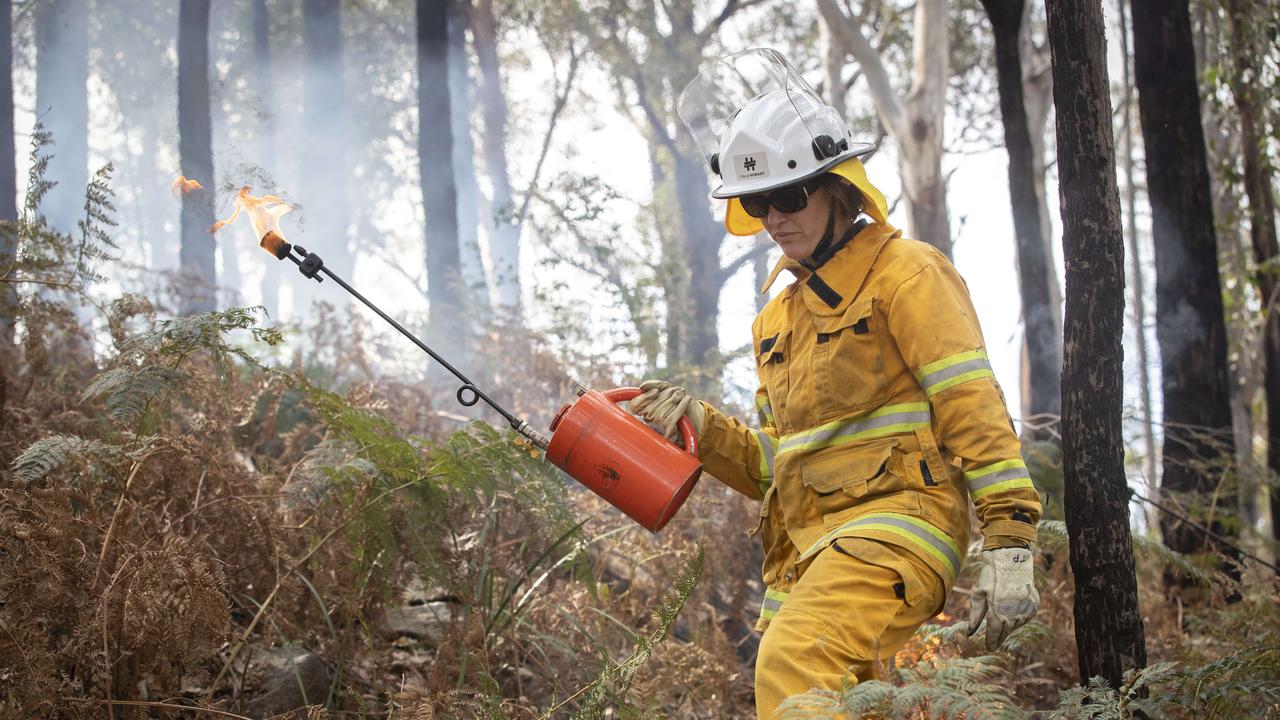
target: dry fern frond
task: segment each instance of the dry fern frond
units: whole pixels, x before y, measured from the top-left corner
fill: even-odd
[[[55,435],[35,441],[12,462],[12,468],[16,477],[28,483],[39,481],[52,472],[70,461],[81,459],[104,459],[121,457],[123,453],[121,446],[107,444],[97,440],[68,435]]]

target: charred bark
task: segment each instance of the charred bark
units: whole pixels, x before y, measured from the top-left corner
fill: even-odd
[[[419,170],[425,217],[425,239],[429,303],[428,336],[435,338],[452,337],[462,341],[465,336],[458,331],[461,310],[460,255],[458,242],[456,189],[454,183],[453,150],[447,65],[448,21],[448,0],[416,0],[418,86],[417,90]]]
[[[1216,461],[1231,459],[1231,411],[1227,373],[1226,336],[1212,208],[1206,151],[1201,122],[1188,3],[1168,0],[1133,0],[1134,64],[1144,143],[1148,192],[1153,218],[1157,304],[1156,327],[1161,354],[1164,438],[1162,490],[1166,493],[1195,495],[1193,504],[1202,508],[1215,496],[1224,504],[1227,514],[1235,514],[1235,490],[1223,492],[1218,483],[1232,475]],[[1161,525],[1166,545],[1181,552],[1203,551],[1209,547],[1205,536],[1168,518]],[[1215,519],[1212,529],[1222,536],[1233,532]],[[1221,517],[1224,508],[1219,506],[1211,515]]]
[[[1056,273],[1043,230],[1045,225],[1041,216],[1041,201],[1036,192],[1036,173],[1033,147],[1026,109],[1023,100],[1023,75],[1020,47],[1020,35],[1025,15],[1025,0],[983,0],[983,5],[991,22],[994,34],[997,77],[1006,148],[1009,156],[1008,176],[1017,245],[1017,258],[1024,330],[1024,349],[1028,374],[1027,391],[1022,398],[1023,419],[1033,423],[1024,430],[1025,438],[1047,440],[1053,436],[1045,430],[1036,430],[1035,426],[1061,414],[1061,329],[1057,316],[1057,301],[1051,290],[1056,284]]]
[[[1123,241],[1115,168],[1103,19],[1097,0],[1047,0],[1048,31],[1052,54],[1066,283],[1064,363],[1062,379],[1065,514],[1070,544],[1070,561],[1076,584],[1074,611],[1081,682],[1098,675],[1118,687],[1125,671],[1146,665],[1144,630],[1138,603],[1128,508],[1129,493],[1124,472],[1121,416],[1124,290]]]
[[[1280,253],[1277,241],[1275,196],[1271,178],[1274,171],[1265,152],[1265,122],[1258,84],[1258,59],[1261,55],[1259,37],[1262,24],[1254,0],[1226,0],[1225,7],[1230,23],[1231,54],[1234,66],[1228,80],[1239,116],[1250,234],[1256,264],[1261,268],[1272,264]],[[1280,317],[1277,294],[1280,284],[1274,271],[1259,272],[1258,282],[1266,320],[1264,334],[1265,382],[1268,434],[1268,466],[1273,474],[1280,474]],[[1270,494],[1273,539],[1280,541],[1280,492],[1273,490]]]
[[[208,47],[210,0],[181,0],[179,12],[178,45],[179,68],[178,73],[179,152],[182,175],[200,181],[210,188],[214,187],[212,139],[209,87]],[[214,289],[216,284],[215,245],[206,231],[215,221],[212,191],[198,191],[185,194],[182,201],[180,261],[179,265],[180,311],[183,316],[215,309]]]
[[[18,300],[11,274],[16,260],[17,242],[15,223],[17,219],[16,194],[16,155],[14,133],[12,15],[12,0],[0,0],[0,221],[11,224],[0,228],[0,353],[13,344]],[[0,384],[5,381],[0,373]]]

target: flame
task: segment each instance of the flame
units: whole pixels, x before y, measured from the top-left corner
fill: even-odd
[[[189,179],[182,175],[178,175],[171,184],[171,190],[175,197],[181,197],[186,195],[195,190],[203,190],[204,188],[198,181]]]
[[[225,219],[218,221],[207,231],[213,233],[234,222],[240,215],[242,211],[247,212],[256,239],[261,243],[272,234],[280,242],[285,241],[278,222],[281,217],[293,208],[280,197],[272,195],[256,196],[250,194],[251,187],[243,186],[235,199],[235,207],[231,215]]]

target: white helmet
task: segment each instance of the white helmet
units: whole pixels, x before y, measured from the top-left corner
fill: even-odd
[[[837,111],[826,105],[782,55],[772,49],[758,48],[727,55],[707,67],[683,89],[676,109],[714,173],[722,177],[722,184],[711,193],[714,198],[728,198],[771,190],[813,178],[848,160],[868,154],[876,148],[868,143],[852,143],[850,128]]]

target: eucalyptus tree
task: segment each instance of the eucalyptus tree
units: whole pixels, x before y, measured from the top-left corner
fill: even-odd
[[[12,1],[0,0],[0,223],[17,223],[16,194],[16,154],[14,134]],[[16,227],[0,227],[0,353],[5,352],[14,341],[15,321],[18,300],[15,283],[8,281],[15,264],[17,251]],[[0,386],[6,381],[0,372]]]
[[[1072,572],[1075,579],[1074,615],[1081,682],[1098,675],[1117,688],[1125,672],[1146,665],[1143,621],[1139,610],[1129,518],[1129,491],[1124,471],[1121,416],[1124,294],[1123,264],[1124,254],[1112,130],[1103,18],[1097,0],[1047,0],[1048,32],[1051,49],[1066,283],[1065,343],[1062,386],[1063,418],[1064,500]]]

